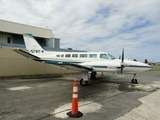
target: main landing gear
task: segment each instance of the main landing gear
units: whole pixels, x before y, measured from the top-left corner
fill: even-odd
[[[96,77],[97,73],[95,72],[91,72],[90,79],[94,79],[92,80],[96,79]]]
[[[88,82],[88,81],[83,80],[83,77],[80,81],[81,86],[87,86]]]
[[[88,72],[82,72],[82,76],[84,77],[80,80],[80,85],[83,86],[87,86],[88,82]],[[93,79],[91,80],[96,79],[96,77],[97,73],[95,72],[91,72],[90,77],[90,79]]]
[[[136,84],[138,84],[138,80],[136,78],[136,74],[134,74],[133,79],[132,78],[131,83]]]

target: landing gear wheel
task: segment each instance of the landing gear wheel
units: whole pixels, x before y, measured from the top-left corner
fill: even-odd
[[[96,79],[96,72],[92,72],[90,76],[91,79]]]
[[[136,78],[135,80],[135,84],[138,84],[138,80]]]
[[[96,79],[96,78],[95,74],[91,74],[90,78],[92,79]]]
[[[133,79],[132,78],[131,83],[136,84],[138,84],[138,80],[137,79]]]
[[[131,83],[136,84],[138,84],[138,80],[136,78],[136,73],[135,73],[132,80],[131,79]]]
[[[80,81],[81,86],[87,86],[88,82],[89,81],[84,81],[82,78]]]
[[[134,79],[133,80],[132,78],[131,83],[134,83]]]

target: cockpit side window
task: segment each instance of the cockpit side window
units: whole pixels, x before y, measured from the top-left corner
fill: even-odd
[[[113,55],[109,54],[107,55],[111,58],[109,59],[116,59]]]
[[[105,54],[100,54],[100,58],[107,59],[109,59],[107,55]]]

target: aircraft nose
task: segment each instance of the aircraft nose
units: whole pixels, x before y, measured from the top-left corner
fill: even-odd
[[[126,63],[129,65],[125,67],[127,68],[128,66],[128,70],[129,68],[132,72],[132,70],[136,72],[141,72],[146,71],[152,68],[150,65],[140,62],[134,61],[126,60]]]
[[[149,69],[152,69],[153,67],[151,65],[145,64]]]
[[[148,65],[149,64],[139,62],[139,66],[144,70],[142,71],[146,71],[152,69],[152,66]]]

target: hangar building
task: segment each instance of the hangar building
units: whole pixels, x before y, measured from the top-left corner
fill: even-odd
[[[72,51],[69,49],[60,49],[60,40],[59,38],[55,38],[51,30],[49,29],[32,26],[18,23],[2,20],[0,20],[0,67],[1,65],[0,73],[0,77],[13,76],[21,76],[40,75],[57,74],[72,73],[76,71],[62,69],[60,68],[54,67],[54,66],[30,60],[12,51],[15,47],[25,50],[25,46],[22,34],[25,33],[32,33],[35,38],[39,44],[47,50],[56,51]]]

